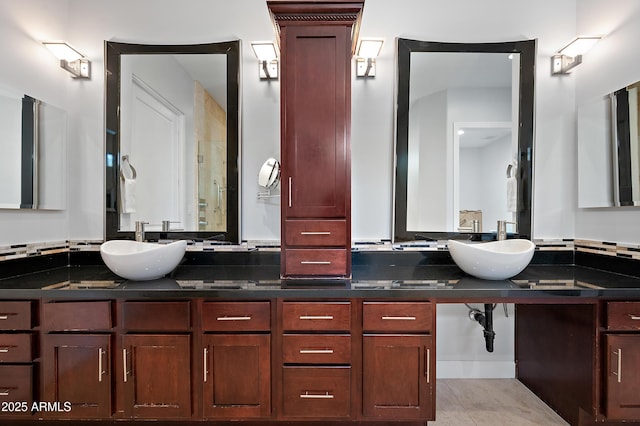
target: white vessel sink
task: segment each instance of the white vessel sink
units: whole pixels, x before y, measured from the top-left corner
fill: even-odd
[[[502,280],[510,278],[521,272],[530,262],[534,254],[535,244],[529,240],[521,239],[508,239],[510,240],[495,241],[483,243],[466,243],[454,240],[448,240],[448,249],[455,263],[465,272],[478,278],[493,280]]]
[[[186,250],[187,241],[182,240],[166,244],[151,243],[126,240],[111,240],[101,244],[100,251],[103,260],[107,267],[116,274],[126,279],[142,281],[156,279],[162,277],[173,270],[182,259]]]

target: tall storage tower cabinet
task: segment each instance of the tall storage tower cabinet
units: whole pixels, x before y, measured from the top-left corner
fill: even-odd
[[[281,276],[285,278],[344,277],[351,277],[351,212],[350,141],[351,106],[351,60],[358,32],[364,2],[332,0],[318,1],[281,1],[267,2],[279,38],[281,57],[281,153],[282,173]]]

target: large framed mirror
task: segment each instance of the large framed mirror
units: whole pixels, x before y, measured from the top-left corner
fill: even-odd
[[[578,208],[619,207],[640,206],[640,82],[635,82],[605,95],[589,101],[578,108]]]
[[[8,88],[0,87],[0,209],[19,209],[62,210],[66,209],[66,163],[67,115],[66,111],[47,102]]]
[[[397,68],[396,155],[393,241],[457,238],[489,239],[494,238],[498,219],[513,222],[508,232],[523,238],[531,238],[534,114],[535,40],[492,43],[448,43],[397,38]]]
[[[191,239],[238,243],[239,237],[239,41],[190,45],[148,45],[105,41],[106,98],[105,103],[106,136],[105,181],[106,211],[106,239],[133,238],[136,221],[146,222],[147,239]]]

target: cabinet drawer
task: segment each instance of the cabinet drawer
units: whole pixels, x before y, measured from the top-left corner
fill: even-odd
[[[348,302],[283,302],[282,313],[283,329],[290,331],[350,331],[351,325],[351,304]]]
[[[190,302],[186,301],[182,302],[166,302],[124,302],[122,310],[123,312],[123,328],[129,331],[187,331],[191,328],[190,306]]]
[[[270,302],[207,302],[203,304],[202,321],[202,326],[204,331],[270,331]]]
[[[28,330],[32,328],[31,302],[27,301],[17,301],[7,302],[0,302],[0,330]]]
[[[285,266],[288,275],[318,275],[345,276],[347,271],[347,250],[343,249],[286,249],[286,255]]]
[[[433,305],[428,302],[363,302],[363,331],[415,332],[428,333],[432,331],[432,315]]]
[[[350,413],[350,367],[283,367],[283,415],[289,417],[319,417],[323,418],[334,417],[348,417]]]
[[[42,309],[43,327],[48,330],[59,331],[70,331],[103,330],[110,329],[112,324],[111,301],[97,301],[95,302],[67,302],[47,303],[43,304]]]
[[[23,333],[19,334],[0,334],[0,363],[31,362],[33,358],[32,345],[32,335],[29,333]]]
[[[295,364],[351,364],[351,335],[285,335],[283,338],[283,362]]]
[[[32,399],[33,375],[32,365],[18,366],[10,366],[0,365],[0,402],[28,402],[29,408],[26,414],[30,414],[31,403]],[[0,415],[13,415],[18,413],[11,413],[0,411]]]
[[[607,329],[612,330],[640,330],[640,302],[607,302]]]
[[[346,244],[346,220],[287,220],[285,223],[285,241],[287,246],[340,246],[344,247]]]

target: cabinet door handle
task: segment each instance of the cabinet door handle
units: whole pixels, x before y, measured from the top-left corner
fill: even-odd
[[[225,316],[221,317],[217,317],[217,321],[242,321],[251,320],[251,316]]]
[[[0,390],[0,396],[9,396],[10,392],[9,389],[5,389],[7,390]]]
[[[98,381],[102,383],[102,377],[106,372],[103,368],[103,355],[107,352],[100,347],[98,353]]]
[[[327,231],[301,231],[300,234],[303,235],[331,235],[331,232]]]
[[[621,384],[622,376],[622,351],[620,347],[617,351],[612,353],[617,356],[617,371],[612,373],[617,376],[617,382]]]
[[[635,315],[631,314],[629,315],[631,319],[632,320],[640,320],[640,315]]]
[[[416,317],[414,316],[382,316],[381,319],[384,320],[407,320],[412,321],[416,320]]]
[[[301,354],[333,354],[335,350],[331,349],[302,349],[298,351]]]
[[[430,350],[429,348],[425,348],[425,370],[426,382],[430,384]]]
[[[127,356],[127,350],[125,349],[123,349],[123,378],[125,383],[127,382],[128,376],[128,372],[127,367],[128,369]]]
[[[10,349],[11,348],[5,347],[4,348],[0,348],[0,353],[8,353]]]
[[[208,371],[208,348],[205,347],[203,350],[203,380],[206,384],[207,381]]]
[[[0,320],[8,320],[8,315],[4,314],[2,315],[0,315]]]
[[[300,394],[299,397],[303,399],[333,399],[335,395],[328,393],[330,392],[326,392],[323,394],[317,394],[319,393],[310,394],[307,390],[304,394]]]
[[[335,318],[331,315],[318,315],[314,316],[310,315],[303,315],[299,316],[300,321],[301,320],[332,320]]]
[[[288,179],[288,185],[289,189],[288,194],[288,207],[291,208],[292,206],[292,178],[291,175]]]
[[[304,265],[329,265],[332,263],[329,261],[301,261],[300,263]]]

